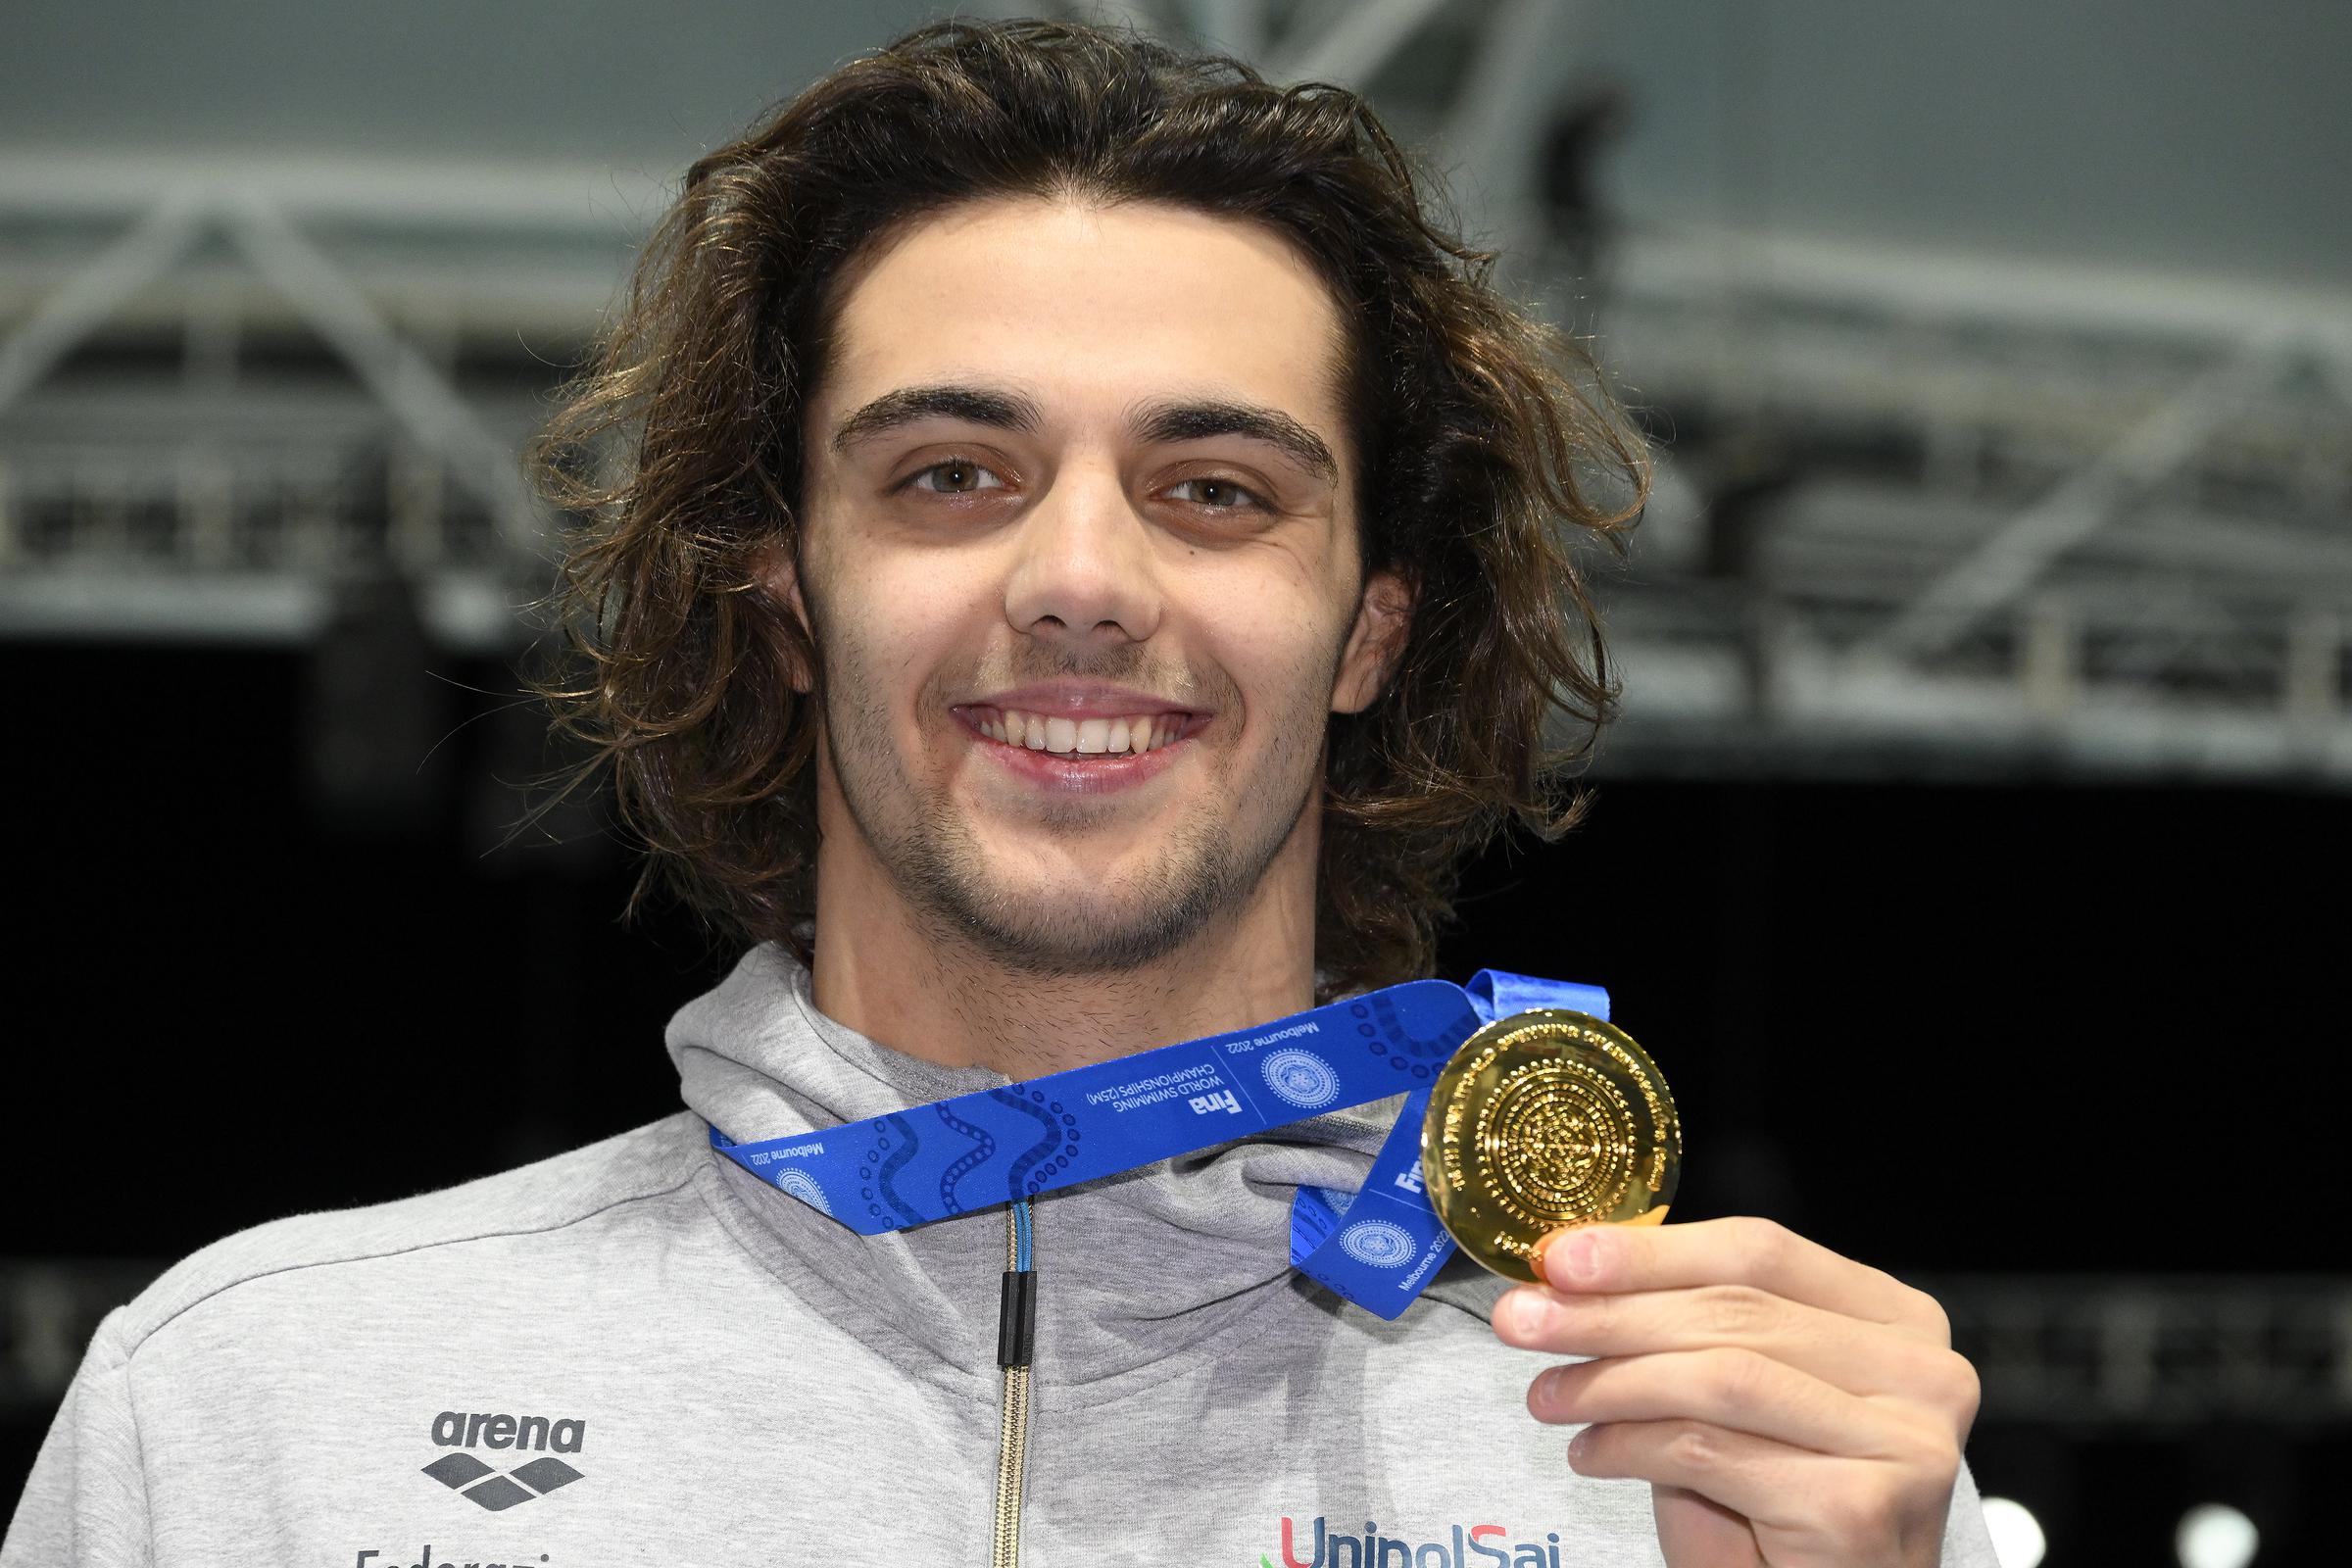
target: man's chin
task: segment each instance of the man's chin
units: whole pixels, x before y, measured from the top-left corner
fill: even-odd
[[[940,940],[974,951],[1006,970],[1043,977],[1100,975],[1148,966],[1173,956],[1235,909],[1264,873],[1280,841],[1254,856],[1239,854],[1225,822],[1188,819],[1142,836],[1130,829],[1115,842],[1084,836],[997,831],[1004,826],[935,810],[922,829],[894,842],[870,839],[888,875]]]
[[[1007,969],[1044,976],[1101,974],[1136,968],[1168,957],[1193,941],[1229,903],[1233,891],[1216,856],[1179,855],[1145,869],[1118,874],[1100,869],[1056,868],[1044,875],[1032,864],[1025,875],[992,876],[968,858],[951,868],[934,860],[901,885],[941,923],[943,935],[969,945]]]
[[[1046,976],[1112,973],[1136,968],[1170,956],[1197,936],[1205,922],[1203,912],[1181,903],[1138,906],[1098,900],[1066,901],[1042,891],[1034,897],[1011,900],[955,901],[948,911],[957,935],[1008,969]]]

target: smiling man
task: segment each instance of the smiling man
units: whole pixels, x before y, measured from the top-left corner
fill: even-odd
[[[815,997],[827,1015],[920,1055],[1025,1077],[1286,1014],[1310,1003],[1320,771],[1330,714],[1364,710],[1406,635],[1409,596],[1395,569],[1363,569],[1351,484],[1342,466],[1345,335],[1332,294],[1294,247],[1268,229],[1159,202],[1110,204],[1056,192],[961,203],[872,248],[842,296],[832,356],[808,414],[806,526],[797,563],[778,563],[768,580],[811,628],[824,698],[816,748]]]
[[[15,1519],[8,1562],[199,1563],[238,1556],[389,1565],[742,1560],[1347,1565],[1991,1566],[1962,1450],[1977,1393],[1932,1299],[1761,1220],[1569,1232],[1544,1253],[1545,1284],[1508,1293],[1457,1262],[1392,1319],[1342,1300],[1291,1266],[1295,1199],[1352,1203],[1397,1112],[1392,1100],[1226,1137],[1235,1092],[1130,1057],[1199,1036],[1303,1039],[1302,1010],[1426,974],[1460,858],[1506,820],[1564,826],[1545,722],[1602,718],[1607,689],[1569,542],[1614,537],[1639,497],[1641,463],[1562,345],[1489,290],[1483,262],[1427,214],[1396,150],[1357,99],[1076,26],[943,24],[837,72],[692,171],[612,336],[542,449],[555,491],[594,518],[569,566],[588,676],[555,693],[567,730],[592,740],[658,876],[747,945],[741,964],[670,1026],[686,1111],[542,1165],[374,1210],[284,1220],[200,1252],[103,1325]],[[1190,1105],[1194,1152],[1048,1180],[1117,1132],[1055,1099],[1063,1071],[1103,1074],[1089,1102]],[[1024,1171],[978,1202],[961,1183],[1020,1149]],[[594,443],[615,430],[625,462],[600,489]]]

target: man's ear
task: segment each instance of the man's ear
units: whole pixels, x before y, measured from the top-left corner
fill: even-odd
[[[1342,656],[1330,707],[1334,712],[1360,712],[1378,699],[1387,686],[1407,640],[1414,604],[1413,588],[1401,574],[1385,569],[1369,574],[1360,595],[1358,612]]]
[[[804,647],[814,648],[814,635],[800,583],[800,573],[793,547],[781,538],[772,538],[755,555],[754,571],[759,588],[774,603],[783,607],[802,629]],[[795,691],[806,696],[814,688],[810,671],[800,659],[793,659],[790,682]]]

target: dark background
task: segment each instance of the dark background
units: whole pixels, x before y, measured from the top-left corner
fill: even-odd
[[[1444,972],[1489,965],[1602,983],[1674,1085],[1689,1151],[1678,1219],[1756,1212],[1920,1284],[1982,1272],[2296,1273],[2347,1266],[2330,1065],[2342,1032],[2328,993],[2341,952],[2329,882],[2345,808],[2329,795],[2129,788],[1662,781],[1610,775],[1603,749],[1587,824],[1555,846],[1507,841],[1472,867]],[[9,1253],[158,1265],[231,1231],[296,1210],[383,1200],[498,1170],[666,1114],[677,1102],[660,1033],[668,1014],[732,961],[674,908],[623,925],[628,866],[612,837],[499,845],[535,756],[510,668],[453,658],[403,683],[442,742],[394,797],[332,805],[316,773],[318,670],[308,654],[56,643],[11,649],[17,740],[6,785],[20,914],[9,966],[18,1112],[0,1179],[13,1194]],[[1970,1455],[1984,1489],[2033,1497],[2048,1529],[2083,1528],[2121,1560],[2166,1561],[2178,1503],[2212,1487],[2230,1436],[2209,1432],[2205,1459],[2170,1436],[2053,1436],[1981,1423]],[[2306,1495],[2352,1446],[2267,1433],[2244,1438]],[[0,1489],[13,1494],[46,1412],[7,1425]],[[2266,1531],[2265,1562],[2294,1545]]]

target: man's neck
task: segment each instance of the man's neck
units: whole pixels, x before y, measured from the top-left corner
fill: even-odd
[[[826,1015],[894,1050],[947,1066],[983,1065],[1019,1080],[1265,1021],[1312,1005],[1315,827],[1309,812],[1247,899],[1163,957],[1106,974],[1042,975],[1005,963],[915,915],[868,863],[837,864],[829,877],[820,858],[813,983],[815,1004]]]

